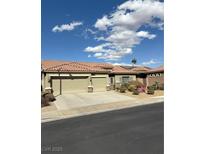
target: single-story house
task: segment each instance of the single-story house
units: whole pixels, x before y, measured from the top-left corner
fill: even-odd
[[[161,84],[164,84],[164,68],[165,67],[161,66],[160,67],[149,70],[146,72],[147,76],[146,78],[147,80],[147,84],[148,86],[151,85],[155,84],[157,82]]]
[[[55,96],[63,93],[76,92],[87,92],[89,88],[92,88],[94,92],[99,91],[104,91],[112,89],[124,83],[128,83],[129,81],[133,81],[137,80],[141,81],[145,84],[147,84],[147,80],[146,77],[148,77],[150,82],[152,81],[151,73],[152,74],[156,72],[151,72],[152,69],[147,69],[144,73],[138,68],[128,69],[124,67],[120,66],[116,66],[111,64],[105,63],[80,62],[55,61],[42,61],[42,65],[41,76],[42,82],[41,84],[43,92],[47,88],[52,88]]]
[[[131,70],[136,72],[136,76],[137,80],[147,86],[150,86],[156,83],[157,82],[161,84],[164,84],[164,68],[165,67],[161,66],[157,68],[141,67],[136,67],[131,69]]]

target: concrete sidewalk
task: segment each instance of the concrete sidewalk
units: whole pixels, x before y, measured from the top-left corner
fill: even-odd
[[[47,110],[42,110],[41,119],[42,123],[51,121],[58,120],[62,119],[75,117],[80,116],[92,114],[109,111],[132,107],[137,106],[156,103],[165,101],[163,96],[159,97],[153,97],[145,99],[133,100],[134,99],[130,100],[122,101],[108,103],[100,104],[96,104],[85,106],[81,106],[64,110],[58,110],[58,109],[54,107],[53,106],[51,111],[51,109]]]

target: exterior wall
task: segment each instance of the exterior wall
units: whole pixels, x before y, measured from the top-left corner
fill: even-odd
[[[150,86],[156,83],[157,82],[159,82],[159,84],[164,84],[164,73],[154,73],[152,74],[148,74],[147,77],[148,86]]]
[[[131,80],[136,80],[136,75],[115,75],[115,83],[121,82],[120,83],[122,82],[122,77],[125,76],[125,77],[129,76],[129,77],[133,79]]]
[[[122,81],[122,77],[125,76],[125,77],[129,76],[130,79],[131,77],[134,82],[136,79],[136,75],[115,75],[114,81],[115,87],[119,87],[121,85]]]
[[[143,84],[144,84],[144,78],[136,78],[137,81]]]

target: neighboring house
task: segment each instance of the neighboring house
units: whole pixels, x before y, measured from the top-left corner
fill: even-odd
[[[45,90],[45,88],[52,87],[55,96],[63,93],[72,92],[87,92],[89,87],[92,87],[94,92],[99,91],[105,91],[109,89],[113,89],[119,86],[124,83],[128,83],[130,81],[137,80],[147,85],[147,75],[150,83],[153,80],[151,76],[154,72],[148,72],[152,70],[152,69],[145,67],[126,68],[121,66],[115,66],[111,64],[105,63],[78,62],[53,61],[43,61],[42,64],[41,76],[42,80],[42,89]]]
[[[146,79],[148,87],[150,85],[156,84],[155,83],[157,82],[161,84],[164,84],[164,66],[160,66],[160,67],[152,69],[148,71],[147,71],[146,75],[147,73],[147,81]]]
[[[136,76],[137,80],[147,86],[150,86],[156,83],[157,81],[160,84],[164,84],[164,68],[165,67],[161,66],[157,68],[141,67],[132,68],[131,70],[136,72]]]

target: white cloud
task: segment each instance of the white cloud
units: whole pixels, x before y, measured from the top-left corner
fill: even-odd
[[[104,16],[100,19],[98,19],[94,26],[96,27],[94,28],[98,28],[100,30],[107,30],[107,26],[111,25],[110,20],[106,17],[108,16]]]
[[[124,63],[112,63],[113,65],[120,66],[132,66],[132,64]]]
[[[143,61],[142,65],[148,65],[160,63],[159,61],[152,59],[150,61],[144,62]]]
[[[110,63],[112,62],[107,62],[107,63],[118,66],[133,66],[133,64],[129,63],[119,62]],[[136,66],[142,66],[140,65],[134,65]]]
[[[75,27],[82,25],[84,24],[81,22],[74,22],[76,21],[72,22],[68,24],[63,24],[59,26],[60,25],[55,25],[57,26],[53,27],[52,31],[55,32],[61,32],[66,31],[70,31],[75,29]]]
[[[88,58],[92,57],[89,53]]]
[[[137,36],[139,37],[151,39],[153,39],[157,36],[154,34],[149,34],[149,32],[145,31],[139,31],[141,32],[137,32]]]
[[[88,47],[84,50],[87,52],[91,52],[95,51],[102,52],[102,55],[97,57],[100,59],[113,60],[118,60],[124,56],[128,54],[132,54],[132,48],[140,44],[143,39],[153,39],[157,36],[155,34],[151,34],[147,31],[138,31],[143,26],[161,29],[163,29],[164,7],[164,3],[162,2],[151,0],[129,0],[125,2],[118,6],[116,10],[109,14],[104,16],[96,21],[94,27],[100,31],[104,32],[103,36],[94,37],[98,41],[103,41],[105,42],[97,46],[92,47]],[[107,47],[102,47],[102,45],[108,43]]]
[[[98,32],[96,31],[95,31],[89,28],[85,29],[85,31],[91,33],[92,34],[96,34]]]
[[[109,52],[110,50],[104,48],[110,45],[109,43],[105,43],[94,47],[89,47],[85,48],[85,50],[84,51],[93,53],[100,52]]]
[[[102,53],[96,53],[95,52],[94,57],[98,57],[102,56]]]

